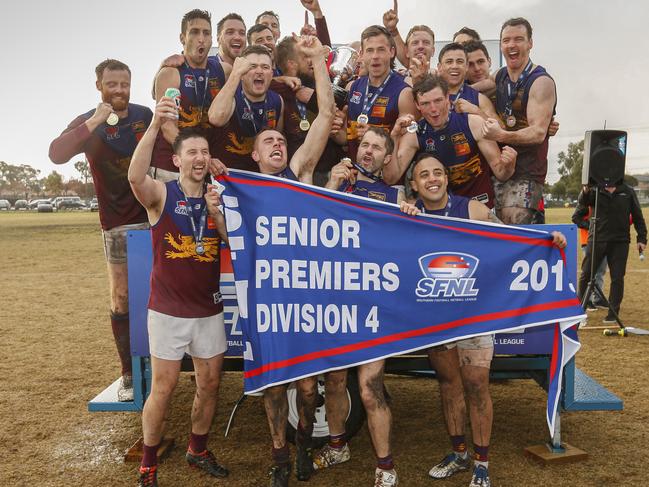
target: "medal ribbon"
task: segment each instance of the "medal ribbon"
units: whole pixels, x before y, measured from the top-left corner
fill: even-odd
[[[363,107],[361,114],[368,116],[368,114],[376,101],[386,86],[389,81],[391,77],[393,72],[391,70],[385,79],[371,98],[371,100],[368,100],[369,96],[369,87],[370,81],[368,76],[367,80],[367,84],[365,88],[365,91]]]
[[[300,101],[296,99],[296,104],[299,114],[301,120],[307,120],[307,109],[305,104]]]
[[[360,173],[376,182],[381,181],[382,178],[370,172],[366,169],[356,162],[352,162],[353,167],[359,171]]]
[[[242,88],[240,88],[240,92],[248,112],[251,116],[250,121],[252,123],[254,132],[253,135],[255,135],[261,130],[257,128],[257,124],[255,120],[255,113],[252,108],[251,104],[243,92]],[[264,103],[262,123],[260,128],[266,127],[267,123],[267,95],[264,99]],[[243,120],[243,116],[239,116],[241,122]]]
[[[515,83],[510,80],[509,75],[506,80],[507,84],[508,101],[505,107],[505,111],[507,116],[511,116],[513,112],[512,105],[518,91],[520,87],[530,73],[532,68],[533,64],[531,59],[529,59],[527,64],[523,71]]]
[[[458,93],[454,95],[449,93],[449,97],[451,105],[451,110],[455,111],[455,103],[456,103],[458,99],[462,98],[463,92],[464,94],[465,83],[463,83],[461,88],[458,92]]]
[[[181,192],[186,203],[186,207],[188,208],[188,216],[191,226],[196,246],[202,243],[204,233],[206,225],[207,215],[207,206],[206,202],[202,209],[201,213],[199,217],[199,227],[197,231],[194,215],[193,208],[189,200],[185,194],[179,181],[177,181],[177,185]]]

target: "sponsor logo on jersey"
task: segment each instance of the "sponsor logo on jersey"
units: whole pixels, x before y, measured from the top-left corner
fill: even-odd
[[[374,104],[374,106],[380,106],[387,107],[388,103],[390,98],[388,97],[383,96],[379,96],[376,100]]]
[[[107,126],[105,129],[106,139],[110,141],[111,140],[115,140],[120,138],[119,128],[120,127],[116,125],[114,126]]]
[[[191,74],[185,74],[184,77],[184,86],[188,88],[195,88],[195,79],[193,75]]]
[[[360,104],[361,102],[362,93],[357,91],[353,92],[351,97],[350,98],[350,103],[356,104]]]
[[[453,143],[456,156],[462,156],[470,154],[471,150],[467,139],[464,133],[460,132],[452,135],[451,138],[452,143]]]

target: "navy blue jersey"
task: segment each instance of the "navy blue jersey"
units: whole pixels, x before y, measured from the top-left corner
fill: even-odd
[[[454,111],[455,104],[458,99],[464,99],[469,102],[479,107],[479,92],[470,86],[466,83],[464,83],[457,94],[449,94],[449,98],[451,103],[451,109]]]
[[[452,217],[466,219],[470,219],[469,214],[469,200],[471,199],[448,192],[448,199],[446,207],[438,210],[429,210],[424,207],[423,201],[419,199],[415,202],[415,206],[420,209],[423,213],[432,215]]]
[[[368,125],[391,131],[399,115],[398,101],[402,90],[409,87],[399,73],[391,70],[390,77],[385,86],[370,108],[368,114]],[[357,153],[359,141],[356,129],[358,116],[362,114],[366,91],[369,101],[381,87],[368,86],[369,80],[368,75],[355,80],[350,88],[348,95],[347,131],[348,153],[354,159]]]
[[[256,102],[249,101],[244,95],[240,84],[235,94],[235,109],[228,123],[223,127],[214,128],[210,141],[210,155],[219,159],[229,168],[248,170],[258,172],[258,166],[251,156],[255,136],[265,128],[276,129],[282,110],[282,104],[281,97],[276,93],[269,90],[264,101]]]
[[[338,189],[338,191],[344,192],[381,201],[392,203],[398,203],[398,189],[388,185],[382,181],[371,181],[357,180],[355,184],[349,184],[348,182],[344,182]]]
[[[438,130],[433,129],[425,119],[420,120],[417,135],[419,151],[429,153],[442,162],[449,169],[449,187],[454,193],[480,201],[490,208],[494,207],[494,196],[491,169],[481,153],[469,127],[468,114],[464,113],[449,112],[449,120],[446,126]]]
[[[272,175],[282,178],[288,179],[294,181],[299,181],[298,177],[295,174],[288,165],[283,169],[283,170]]]
[[[511,104],[512,114],[515,118],[515,123],[512,128],[507,125],[508,114],[506,109],[509,101],[508,87],[509,77],[506,67],[501,68],[496,75],[496,101],[495,108],[504,128],[509,131],[516,131],[528,127],[527,112],[527,106],[530,88],[535,80],[543,76],[551,77],[542,66],[536,66],[523,81],[518,88]],[[531,179],[543,185],[547,172],[548,133],[540,144],[534,145],[511,145],[518,153],[513,179]],[[556,100],[553,112],[555,112]]]

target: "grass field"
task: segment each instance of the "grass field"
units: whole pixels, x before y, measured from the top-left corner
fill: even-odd
[[[47,214],[0,212],[0,267],[3,276],[0,333],[4,344],[0,369],[2,388],[0,403],[0,486],[119,486],[136,484],[136,465],[122,462],[122,454],[141,434],[139,413],[87,413],[87,402],[118,376],[118,367],[108,319],[107,281],[97,213],[69,212]],[[580,334],[583,346],[577,357],[577,365],[624,400],[624,412],[575,412],[562,414],[563,440],[589,452],[591,458],[578,464],[542,467],[524,458],[522,448],[548,440],[544,416],[546,395],[532,380],[501,381],[492,385],[495,414],[490,467],[493,486],[628,486],[645,484],[649,458],[645,446],[649,436],[648,337],[607,338],[592,330]],[[188,434],[193,385],[188,375],[182,376],[170,416],[169,435],[176,438],[177,446],[160,468],[160,486],[211,485],[247,487],[267,485],[266,471],[270,462],[270,439],[260,398],[250,398],[241,408],[229,438],[222,438],[229,411],[243,389],[241,373],[226,373],[221,392],[221,406],[214,423],[209,445],[232,472],[228,481],[212,481],[185,466],[184,449]],[[430,481],[426,472],[448,449],[435,380],[389,376],[385,382],[393,398],[394,452],[401,486],[467,486],[470,478],[465,472],[445,481]],[[365,427],[351,442],[352,460],[346,465],[315,476],[306,486],[372,486],[374,458]],[[626,324],[649,329],[646,295],[649,262],[640,263],[635,250],[629,257],[625,295],[621,315]],[[549,210],[548,221],[568,223],[571,209]],[[599,324],[603,311],[590,315],[591,324]]]

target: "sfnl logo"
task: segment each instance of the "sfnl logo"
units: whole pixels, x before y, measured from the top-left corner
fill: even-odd
[[[418,298],[465,298],[477,296],[479,290],[474,287],[475,281],[474,275],[480,260],[469,254],[450,252],[438,252],[425,255],[419,258],[419,265],[424,277],[418,281],[416,292]]]

